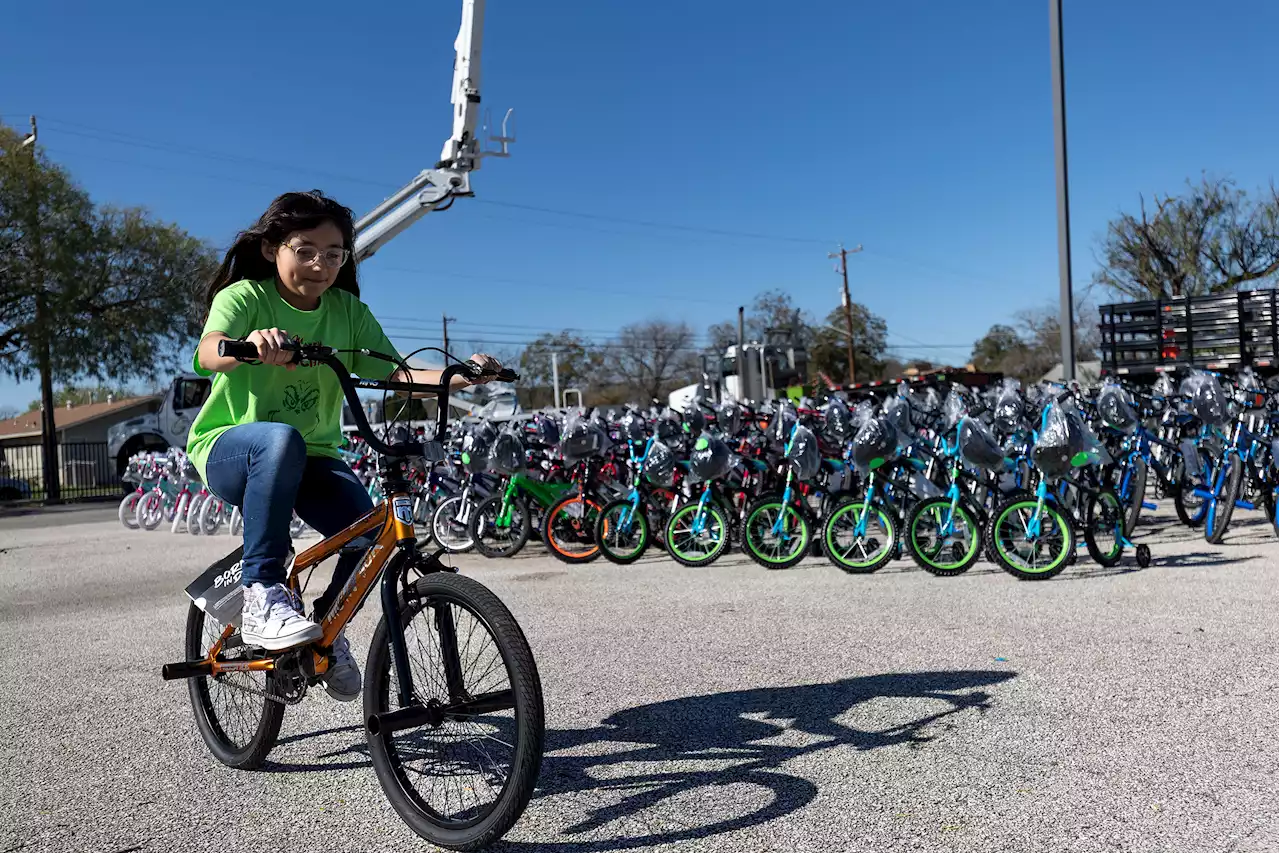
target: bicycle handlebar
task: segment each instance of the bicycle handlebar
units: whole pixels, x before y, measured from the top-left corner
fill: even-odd
[[[352,378],[334,348],[317,344],[285,345],[293,354],[290,364],[305,360],[324,364],[334,371],[360,435],[372,450],[382,455],[394,457],[422,456],[437,462],[445,458],[443,443],[447,437],[448,415],[448,399],[453,376],[464,375],[473,378],[492,376],[500,381],[516,381],[520,376],[508,367],[496,372],[481,370],[475,363],[459,361],[442,369],[440,385]],[[434,393],[438,404],[438,422],[434,439],[428,442],[412,441],[387,445],[378,437],[368,421],[357,393],[356,388],[424,393]],[[225,339],[218,342],[218,355],[244,362],[258,360],[257,346],[251,342]]]

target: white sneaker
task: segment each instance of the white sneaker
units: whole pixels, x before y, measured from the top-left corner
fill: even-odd
[[[284,584],[266,585],[255,583],[244,589],[241,625],[241,636],[246,645],[259,646],[267,650],[276,651],[310,643],[321,639],[323,632],[321,626],[306,618],[301,611],[301,604]]]
[[[361,673],[355,660],[351,653],[349,643],[345,637],[345,632],[340,632],[332,647],[334,661],[322,676],[322,682],[328,694],[336,700],[345,702],[354,700],[359,694],[362,684]]]

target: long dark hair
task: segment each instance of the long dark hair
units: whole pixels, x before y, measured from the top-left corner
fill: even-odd
[[[239,233],[206,290],[206,307],[210,307],[216,294],[229,285],[245,279],[256,280],[274,279],[276,272],[275,264],[262,255],[261,244],[279,245],[293,232],[314,229],[328,220],[337,226],[343,235],[343,246],[350,252],[354,252],[354,227],[352,211],[318,190],[307,192],[289,192],[276,197],[253,226]],[[333,287],[359,296],[355,259],[351,256],[340,269]]]

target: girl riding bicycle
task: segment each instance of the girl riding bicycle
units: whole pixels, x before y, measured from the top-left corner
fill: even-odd
[[[294,344],[321,343],[336,348],[347,369],[360,377],[437,385],[441,371],[408,369],[358,351],[363,350],[396,356],[397,351],[358,294],[352,211],[317,191],[287,193],[275,199],[253,227],[239,234],[207,289],[208,315],[193,362],[195,373],[213,378],[211,393],[190,429],[187,452],[209,490],[242,510],[244,528],[242,638],[245,643],[276,651],[320,640],[321,627],[303,613],[302,603],[285,584],[292,512],[325,537],[338,533],[373,508],[366,489],[340,456],[343,393],[332,371],[306,363],[292,364]],[[323,677],[326,691],[341,702],[355,699],[361,689],[361,674],[342,634],[332,646],[333,662]],[[329,584],[312,611],[321,617],[340,594],[361,556],[353,552],[341,555]],[[227,338],[255,343],[261,364],[249,365],[218,355],[218,343]],[[495,372],[502,366],[488,355],[471,356],[483,370]],[[454,388],[487,381],[454,377]]]

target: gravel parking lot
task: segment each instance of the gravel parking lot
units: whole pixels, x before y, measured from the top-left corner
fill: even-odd
[[[786,572],[769,572],[735,554],[700,572],[657,558],[623,569],[601,562],[569,569],[532,546],[512,561],[457,558],[460,569],[494,589],[520,619],[538,660],[547,707],[547,751],[536,797],[501,849],[535,851],[693,850],[774,851],[1274,851],[1277,847],[1277,543],[1259,514],[1245,512],[1224,546],[1210,546],[1164,514],[1147,520],[1138,534],[1155,552],[1155,565],[1101,570],[1083,561],[1047,583],[1020,582],[984,563],[959,578],[938,580],[901,561],[872,576],[847,576],[816,558]],[[187,582],[232,547],[232,539],[126,531],[99,509],[36,526],[28,516],[0,521],[0,762],[0,851],[406,851],[431,849],[406,828],[386,802],[367,759],[358,703],[338,704],[318,690],[287,712],[280,744],[263,772],[236,772],[215,763],[198,737],[183,684],[161,682],[160,664],[180,658]],[[362,661],[377,609],[368,607],[351,631]]]

